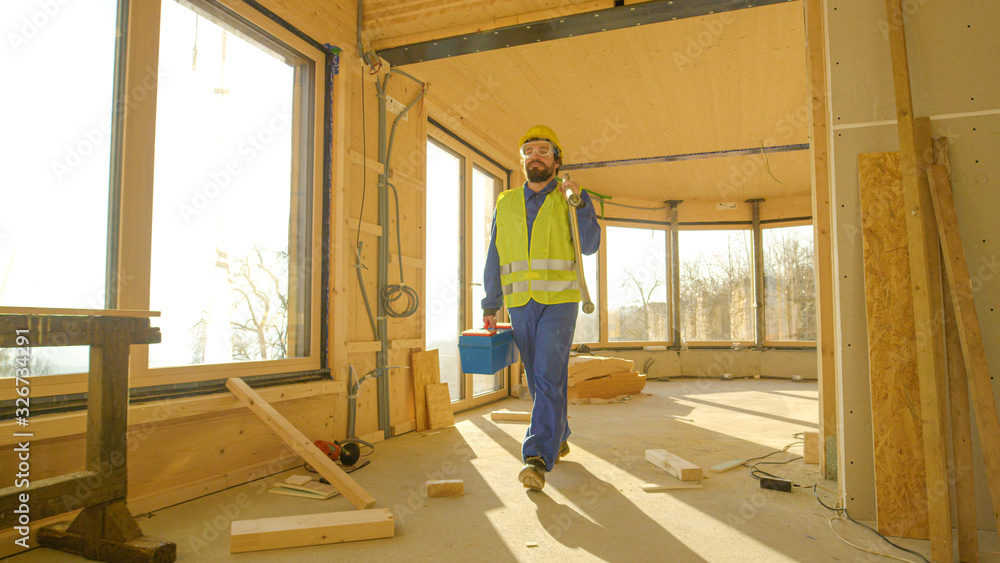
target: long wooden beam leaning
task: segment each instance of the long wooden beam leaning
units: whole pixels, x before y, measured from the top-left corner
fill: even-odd
[[[367,509],[374,506],[376,500],[369,494],[331,459],[325,455],[300,431],[265,401],[240,378],[229,378],[226,387],[249,408],[283,440],[346,498],[358,509]]]
[[[918,336],[917,357],[923,424],[924,459],[927,483],[931,554],[933,561],[952,561],[951,501],[947,469],[945,393],[942,330],[937,314],[940,310],[940,270],[937,234],[934,224],[926,172],[932,157],[929,131],[920,133],[914,119],[901,0],[885,0],[889,23],[889,42],[892,64],[903,177],[903,187],[907,225],[914,313]],[[923,129],[930,129],[925,118]]]
[[[993,508],[993,516],[1000,531],[1000,425],[973,295],[972,287],[958,226],[949,176],[944,165],[934,165],[927,172],[930,184],[944,258],[945,267],[966,371],[970,379],[970,388]]]

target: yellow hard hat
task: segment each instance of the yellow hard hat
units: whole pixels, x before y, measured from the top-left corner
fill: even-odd
[[[562,155],[563,151],[557,136],[552,129],[544,125],[535,125],[528,129],[527,131],[520,139],[518,147],[522,146],[531,139],[542,139],[550,141],[555,147],[560,155]]]

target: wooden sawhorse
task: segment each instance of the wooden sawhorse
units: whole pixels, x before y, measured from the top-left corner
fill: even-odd
[[[176,559],[176,544],[144,535],[126,506],[127,473],[126,469],[130,346],[134,344],[151,344],[161,342],[159,328],[150,326],[149,318],[158,314],[139,311],[98,311],[54,309],[0,308],[0,348],[90,345],[90,367],[88,380],[86,470],[33,482],[26,488],[8,487],[0,490],[0,530],[19,525],[17,509],[21,504],[21,495],[27,494],[31,521],[38,520],[67,512],[73,506],[84,506],[74,521],[48,525],[38,530],[36,538],[40,545],[80,555],[92,560],[111,562],[171,563]],[[30,432],[30,419],[25,431]]]

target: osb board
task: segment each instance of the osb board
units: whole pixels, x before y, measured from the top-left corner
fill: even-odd
[[[873,427],[879,430],[873,434],[877,520],[879,532],[892,536],[927,539],[929,531],[917,357],[917,338],[914,319],[905,211],[902,191],[899,152],[862,154],[858,156],[861,212],[864,248],[865,286]]]
[[[427,431],[429,423],[426,400],[426,385],[440,383],[440,373],[438,349],[433,350],[413,352],[411,356],[411,370],[413,379],[416,428],[419,431]]]
[[[454,417],[451,405],[450,395],[448,383],[437,383],[425,385],[425,393],[427,410],[428,430],[434,430],[450,426],[454,424]]]

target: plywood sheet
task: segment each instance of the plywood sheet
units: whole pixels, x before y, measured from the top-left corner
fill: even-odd
[[[898,152],[860,154],[858,158],[862,225],[864,248],[865,287],[873,427],[879,430],[873,434],[876,501],[878,529],[884,534],[901,537],[927,538],[929,533],[926,480],[923,453],[920,394],[917,366],[917,337],[914,320],[905,210]]]
[[[414,352],[411,356],[411,371],[413,375],[414,401],[414,409],[417,431],[428,431],[428,416],[425,389],[428,384],[440,383],[440,374],[438,349]]]
[[[428,384],[425,388],[425,393],[427,405],[427,419],[428,429],[433,430],[454,425],[454,417],[450,399],[449,387],[447,383]]]

